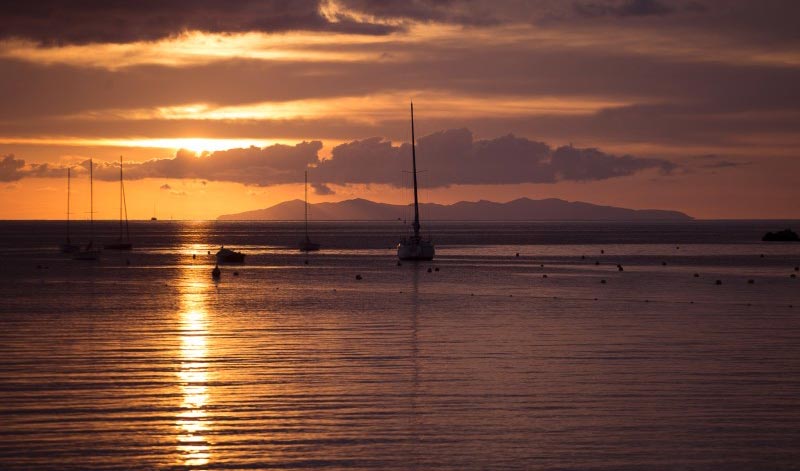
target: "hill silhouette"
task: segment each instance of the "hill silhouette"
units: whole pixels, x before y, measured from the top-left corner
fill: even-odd
[[[645,210],[638,210],[608,206],[604,206],[581,202],[570,202],[556,198],[538,200],[520,198],[506,203],[501,203],[483,200],[473,202],[463,201],[448,205],[432,203],[420,204],[420,211],[423,218],[429,220],[447,220],[546,221],[561,220],[596,221],[611,220],[650,221],[686,221],[694,218],[677,211],[649,209]],[[395,220],[410,217],[409,205],[397,205],[375,202],[360,198],[337,202],[328,202],[309,205],[311,217],[315,220]],[[217,220],[303,220],[303,200],[290,200],[267,208],[219,216]]]

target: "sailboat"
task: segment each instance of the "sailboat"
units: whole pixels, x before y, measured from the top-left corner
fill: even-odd
[[[120,155],[120,210],[119,233],[118,242],[104,245],[104,249],[117,250],[132,250],[132,244],[130,241],[129,227],[127,215],[127,208],[124,188],[123,177],[122,157]],[[123,240],[123,214],[124,216],[124,233],[125,237]]]
[[[307,192],[308,176],[308,172],[306,169],[305,174],[304,201],[305,221],[305,239],[300,241],[299,246],[299,250],[304,252],[317,251],[320,249],[320,244],[312,242],[309,237],[308,228],[308,197]]]
[[[71,170],[72,169],[68,168],[67,177],[67,191],[66,234],[66,239],[64,243],[60,244],[60,251],[63,253],[72,253],[76,252],[80,250],[80,246],[71,242],[70,235],[70,196]]]
[[[93,162],[90,158],[90,213],[90,241],[86,246],[75,253],[74,258],[76,260],[86,260],[91,261],[98,260],[100,255],[100,250],[94,246],[93,235]]]
[[[418,201],[418,191],[415,148],[414,126],[413,115],[413,102],[411,102],[411,130],[412,152],[412,165],[414,200],[414,211],[413,236],[407,237],[400,241],[397,247],[398,258],[401,260],[433,260],[435,253],[433,242],[420,236],[419,206]]]

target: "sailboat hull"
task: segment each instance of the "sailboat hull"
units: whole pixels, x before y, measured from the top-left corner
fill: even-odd
[[[129,243],[121,242],[119,243],[105,244],[103,249],[114,250],[132,250],[132,243]]]
[[[100,256],[100,251],[95,249],[90,249],[86,250],[77,251],[74,256],[74,260],[93,261],[99,260]]]
[[[319,251],[320,249],[320,244],[312,242],[309,240],[302,240],[299,244],[299,250],[303,252]]]
[[[68,243],[64,243],[60,245],[60,252],[63,253],[75,253],[79,251],[81,247],[77,244]]]
[[[428,261],[433,260],[435,253],[435,249],[432,243],[426,240],[410,238],[412,239],[405,239],[398,244],[397,250],[398,258],[401,260],[411,260]]]

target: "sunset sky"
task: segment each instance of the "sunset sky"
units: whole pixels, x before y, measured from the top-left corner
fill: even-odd
[[[309,168],[313,202],[361,198],[394,203],[407,203],[410,161],[409,100],[414,99],[422,198],[429,202],[554,197],[635,208],[677,209],[699,218],[800,218],[800,2],[792,0],[479,0],[121,1],[45,1],[0,3],[0,219],[59,219],[65,217],[66,167],[73,167],[73,218],[88,217],[88,157],[95,160],[95,217],[112,219],[118,215],[118,158],[125,158],[127,204],[130,218],[158,218],[199,219],[265,207],[302,196],[303,169]]]

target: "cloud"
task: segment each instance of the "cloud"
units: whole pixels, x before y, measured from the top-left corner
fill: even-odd
[[[173,188],[168,184],[164,184],[160,186],[161,191],[162,190],[170,190]]]
[[[0,163],[0,182],[7,182],[16,181],[26,177],[38,177],[42,178],[67,176],[65,169],[47,164],[34,164],[26,165],[24,159],[16,159],[12,153],[4,156]]]
[[[107,2],[72,2],[61,0],[44,0],[35,2],[0,2],[0,15],[3,19],[3,26],[0,30],[0,39],[23,38],[47,44],[127,43],[141,41],[150,41],[177,36],[188,31],[223,33],[307,31],[320,31],[375,35],[387,34],[398,28],[391,25],[357,20],[351,15],[324,15],[321,0],[229,0],[222,2],[215,0],[142,0],[135,2],[119,0]]]
[[[25,164],[24,160],[16,159],[13,154],[10,154],[5,156],[0,162],[0,181],[7,182],[15,181],[21,179],[25,174],[21,170]]]
[[[335,194],[335,191],[331,189],[328,185],[319,183],[312,183],[311,186],[315,194],[320,195],[331,195]]]
[[[318,152],[323,147],[320,141],[300,142],[293,146],[278,144],[262,148],[254,147],[233,149],[215,152],[199,156],[190,150],[180,149],[172,159],[157,159],[136,163],[131,162],[125,165],[125,179],[134,180],[149,178],[198,179],[209,181],[227,181],[264,186],[285,183],[302,182],[303,168],[318,161]],[[112,181],[119,178],[119,167],[114,163],[97,163],[95,169],[95,178]]]
[[[701,168],[712,169],[730,168],[751,165],[753,162],[731,160],[715,154],[705,154],[691,157],[698,163],[694,165]]]
[[[626,0],[622,2],[576,2],[574,5],[575,11],[581,16],[589,17],[612,16],[626,17],[631,16],[658,16],[672,13],[674,9],[658,0]]]
[[[262,148],[254,147],[233,149],[200,155],[182,149],[172,158],[126,163],[125,178],[131,180],[148,178],[199,179],[206,181],[224,181],[263,186],[303,182],[304,169],[314,166],[314,190],[321,195],[333,192],[327,185],[386,184],[398,187],[410,187],[411,147],[409,143],[396,144],[379,137],[342,143],[333,148],[330,159],[323,159],[318,156],[323,144],[319,141],[306,141],[293,145],[278,144]],[[609,154],[593,148],[559,147],[555,149],[544,143],[510,134],[489,140],[475,140],[471,131],[462,128],[442,131],[418,138],[417,146],[418,166],[421,179],[426,187],[442,187],[461,184],[487,184],[552,183],[560,181],[591,181],[626,176],[648,169],[669,173],[676,167],[674,163],[661,159]],[[8,181],[26,176],[62,176],[63,169],[38,164],[23,168],[24,162],[7,157],[3,164]],[[117,163],[95,162],[94,177],[100,180],[115,181],[120,177]],[[170,184],[163,184],[161,189],[172,190]],[[88,160],[81,165],[88,169]]]
[[[510,135],[488,140],[476,140],[468,129],[453,129],[421,137],[417,145],[418,168],[425,171],[420,177],[428,187],[440,187],[458,184],[493,184],[554,183],[558,181],[591,181],[630,175],[646,169],[657,169],[663,172],[671,172],[676,166],[667,160],[608,154],[596,149],[580,149],[569,146],[553,149],[545,143]],[[364,183],[380,183],[398,186],[410,186],[412,180],[409,176],[411,147],[406,143],[397,146],[380,138],[372,138],[339,145],[333,149],[331,159],[319,162],[316,172],[317,178],[329,183],[343,184]]]

